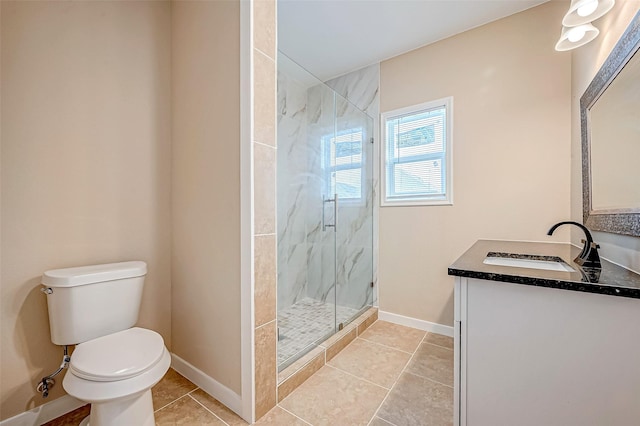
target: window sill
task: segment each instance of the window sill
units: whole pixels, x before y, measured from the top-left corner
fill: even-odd
[[[454,201],[445,199],[432,200],[422,199],[423,200],[418,199],[414,200],[400,200],[396,201],[382,200],[380,206],[383,207],[401,207],[424,206],[452,206]]]

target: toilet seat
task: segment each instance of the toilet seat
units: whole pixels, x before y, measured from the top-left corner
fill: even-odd
[[[129,329],[83,343],[77,346],[71,357],[70,367],[63,380],[63,387],[68,394],[80,400],[91,403],[110,403],[117,400],[128,400],[146,392],[150,392],[151,387],[158,383],[168,370],[171,363],[171,355],[164,345],[162,337],[153,331],[144,329]],[[123,344],[127,344],[136,351],[146,352],[141,361],[128,364],[123,362],[123,371],[113,370],[113,364],[105,363],[111,367],[107,368],[99,364],[119,350],[124,351]],[[90,350],[77,351],[84,345],[92,349],[96,348],[105,350],[96,357],[89,360]],[[109,377],[111,380],[101,380],[85,379],[78,374],[87,374],[92,377],[103,378]],[[156,353],[158,341],[160,342],[160,353],[158,359],[154,361]],[[120,378],[127,375],[131,375],[134,370],[141,372],[128,378]],[[118,335],[122,333],[126,334],[124,338]],[[141,339],[137,341],[131,341],[137,338]],[[125,359],[124,354],[119,357]]]
[[[101,403],[118,399],[132,397],[142,392],[149,391],[151,387],[160,381],[169,368],[171,363],[171,357],[168,350],[164,349],[163,354],[159,362],[149,370],[139,375],[129,379],[109,382],[102,382],[83,379],[67,372],[63,381],[63,387],[68,394],[80,400],[90,403]]]
[[[86,380],[101,382],[110,382],[124,380],[138,376],[151,369],[160,361],[165,350],[163,339],[159,334],[151,330],[136,327],[91,340],[77,345],[72,355],[69,369],[73,375]]]

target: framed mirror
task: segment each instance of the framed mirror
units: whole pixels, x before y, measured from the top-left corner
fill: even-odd
[[[638,12],[598,72],[580,100],[581,123],[583,192],[583,213],[584,225],[593,230],[636,236],[640,236],[640,52],[640,12]]]

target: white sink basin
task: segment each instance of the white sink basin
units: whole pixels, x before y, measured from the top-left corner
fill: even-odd
[[[548,260],[529,259],[505,257],[499,257],[487,256],[483,262],[484,264],[493,265],[514,267],[523,268],[547,270],[570,272],[575,272],[574,268],[563,262]]]

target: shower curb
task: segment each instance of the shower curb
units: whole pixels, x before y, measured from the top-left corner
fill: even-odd
[[[365,312],[334,335],[330,337],[304,356],[286,368],[278,374],[277,399],[279,403],[329,361],[378,319],[378,307],[372,307]]]

